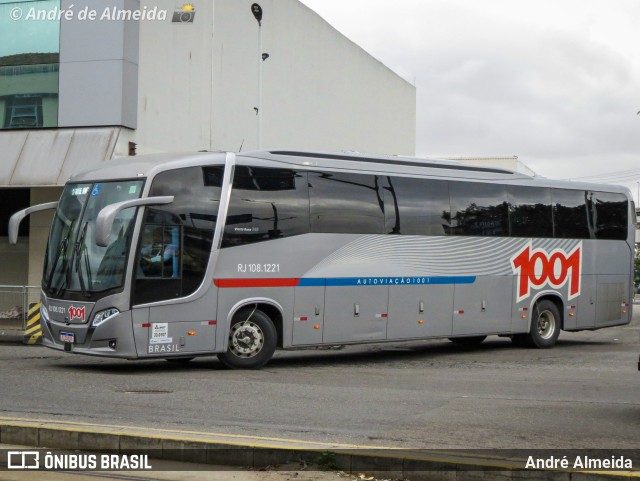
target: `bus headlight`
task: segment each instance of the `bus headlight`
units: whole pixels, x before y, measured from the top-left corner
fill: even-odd
[[[92,327],[96,327],[105,322],[116,315],[121,311],[115,308],[110,308],[105,310],[101,311],[94,316],[92,324]]]

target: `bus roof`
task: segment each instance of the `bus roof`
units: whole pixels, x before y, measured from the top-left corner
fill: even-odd
[[[366,154],[357,152],[308,152],[280,150],[237,153],[236,157],[239,162],[250,162],[256,165],[277,167],[296,166],[304,169],[325,168],[363,173],[364,172],[431,177],[450,179],[462,179],[480,181],[493,181],[508,184],[575,189],[596,190],[623,193],[631,199],[631,193],[626,187],[612,184],[599,184],[571,181],[552,180],[541,176],[532,176],[503,168],[468,165],[452,160],[389,155]],[[153,154],[131,157],[126,157],[97,164],[74,174],[69,180],[73,182],[81,182],[146,177],[162,171],[191,166],[217,164],[222,164],[225,160],[225,152],[172,153]]]

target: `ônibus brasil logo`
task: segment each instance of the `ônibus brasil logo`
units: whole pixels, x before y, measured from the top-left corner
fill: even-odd
[[[568,253],[561,249],[555,249],[550,252],[539,248],[533,249],[531,241],[511,258],[513,272],[517,274],[518,279],[517,294],[517,303],[529,297],[531,287],[538,289],[548,285],[557,289],[562,288],[568,281],[568,300],[580,295],[582,253],[582,246],[581,242]]]
[[[85,319],[85,307],[80,307],[70,306],[68,310],[69,312],[69,321],[70,321],[77,318],[82,320],[84,323]]]

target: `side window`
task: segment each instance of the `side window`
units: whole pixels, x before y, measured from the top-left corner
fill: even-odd
[[[161,278],[161,279],[181,277],[181,228],[178,226],[164,226],[160,224],[151,224],[147,223],[144,227],[139,259],[139,266],[145,278]]]
[[[451,234],[455,235],[478,236],[509,236],[508,210],[506,187],[501,185],[469,182],[453,182],[449,183],[451,203]]]
[[[389,234],[418,235],[446,235],[450,228],[450,206],[448,182],[441,180],[422,179],[398,177],[386,177],[384,202],[385,206],[385,232]]]
[[[287,169],[236,166],[231,196],[222,243],[223,248],[243,245],[309,233],[309,204],[307,174]]]
[[[554,226],[554,238],[564,238],[587,239],[591,238],[590,229],[587,213],[587,192],[580,190],[557,189],[552,191],[552,195]]]
[[[592,223],[594,227],[596,239],[626,240],[627,236],[629,206],[628,201],[625,195],[616,193],[589,192],[589,203],[591,207]]]
[[[148,208],[146,212],[136,259],[135,283],[133,303],[138,304],[187,296],[195,291],[204,279],[211,251],[219,204],[223,169],[222,165],[211,167],[191,167],[163,172],[154,177],[149,196],[174,195],[174,201],[170,204]]]
[[[383,234],[385,220],[384,215],[383,187],[384,177],[372,175],[328,172],[314,172],[309,174],[309,184],[311,232],[322,233]]]
[[[550,189],[544,188],[521,186],[507,186],[509,205],[509,211],[511,234],[512,237],[553,238],[553,220],[551,194]]]

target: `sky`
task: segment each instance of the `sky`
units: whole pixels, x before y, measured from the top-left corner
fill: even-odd
[[[301,0],[343,34],[416,87],[417,97],[416,156],[515,156],[535,172],[548,178],[608,182],[626,185],[636,199],[640,191],[640,89],[640,0],[393,0]]]

